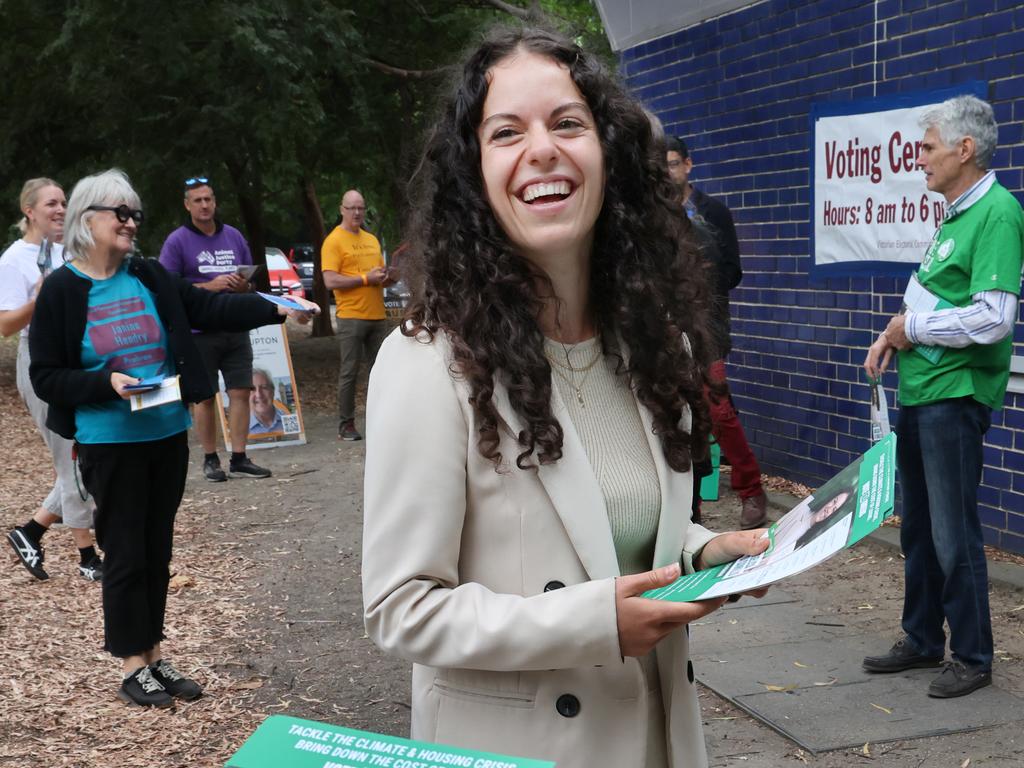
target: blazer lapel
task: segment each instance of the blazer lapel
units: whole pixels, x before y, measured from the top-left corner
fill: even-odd
[[[584,449],[557,388],[553,387],[552,411],[563,430],[563,455],[555,464],[540,465],[537,471],[538,477],[560,518],[584,567],[592,580],[619,576],[619,570],[603,495]],[[496,381],[493,399],[498,413],[512,437],[516,438],[522,429],[522,423],[511,407],[506,388]]]

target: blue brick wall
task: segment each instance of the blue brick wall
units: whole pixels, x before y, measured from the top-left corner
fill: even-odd
[[[816,486],[868,447],[868,392],[860,366],[866,349],[897,307],[906,281],[889,277],[833,278],[809,282],[808,112],[811,102],[856,99],[953,86],[975,80],[987,80],[1000,129],[1000,145],[993,163],[1001,182],[1022,200],[1024,145],[1024,9],[1014,0],[884,0],[876,5],[869,0],[768,0],[622,52],[621,71],[629,87],[661,118],[669,133],[687,137],[695,159],[694,183],[729,204],[738,226],[745,278],[732,295],[734,349],[728,361],[731,388],[747,432],[764,471]],[[1008,394],[1004,410],[995,414],[986,442],[981,515],[987,543],[1024,553],[1024,396]],[[1024,326],[1017,324],[1015,354],[1024,354]]]

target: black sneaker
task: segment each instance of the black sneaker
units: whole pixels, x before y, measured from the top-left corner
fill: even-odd
[[[983,687],[990,685],[992,681],[990,669],[977,666],[969,666],[955,659],[944,663],[943,672],[930,684],[927,692],[929,697],[938,698],[952,698],[966,695]]]
[[[272,475],[271,471],[265,468],[255,465],[247,456],[240,460],[231,460],[229,467],[229,471],[232,476],[240,476],[256,478],[267,478]]]
[[[931,668],[940,666],[943,662],[943,656],[928,656],[918,653],[910,644],[907,637],[903,637],[894,644],[888,653],[880,656],[868,656],[863,659],[862,664],[864,670],[873,673],[894,673],[916,668]]]
[[[203,690],[197,683],[178,672],[168,661],[161,659],[155,664],[148,666],[152,676],[164,689],[171,696],[188,701],[194,700],[202,696]]]
[[[339,427],[339,439],[346,441],[357,441],[362,440],[362,436],[356,429],[354,420],[348,420],[341,423]]]
[[[79,564],[78,569],[81,576],[90,581],[101,581],[103,574],[103,564],[101,559],[98,555],[94,555],[86,564]]]
[[[7,534],[7,539],[25,568],[38,580],[46,580],[50,577],[43,567],[44,555],[41,544],[35,542],[24,533],[22,527],[18,526]]]
[[[219,457],[213,456],[214,457],[204,459],[203,468],[203,472],[207,480],[211,482],[226,482],[227,476],[221,467]]]
[[[173,707],[174,701],[160,682],[156,680],[149,666],[142,666],[123,681],[117,695],[121,699],[129,704],[146,707],[164,708]]]

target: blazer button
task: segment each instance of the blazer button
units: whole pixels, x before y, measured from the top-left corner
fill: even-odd
[[[561,582],[556,580],[549,581],[544,587],[542,591],[547,592],[552,591],[558,589],[564,588],[565,584]]]
[[[687,677],[691,685],[694,681],[695,676],[693,667],[692,662],[688,660],[687,667]]]
[[[581,706],[577,697],[571,694],[564,694],[559,696],[556,702],[556,709],[561,716],[568,718],[576,717],[579,714]]]

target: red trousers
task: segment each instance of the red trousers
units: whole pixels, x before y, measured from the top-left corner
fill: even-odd
[[[728,391],[716,403],[708,396],[712,422],[712,433],[726,459],[731,465],[731,487],[743,499],[763,494],[760,477],[760,467],[749,445]],[[718,360],[709,367],[709,375],[712,380],[727,386],[725,365],[724,360]]]

